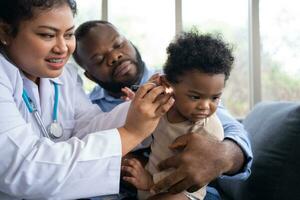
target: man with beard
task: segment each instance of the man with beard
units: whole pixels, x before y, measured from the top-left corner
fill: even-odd
[[[145,67],[145,63],[142,61],[140,53],[134,45],[116,30],[116,28],[109,22],[97,20],[99,21],[89,21],[79,26],[75,33],[77,41],[77,46],[73,56],[75,60],[85,71],[84,73],[86,77],[98,84],[93,90],[90,95],[91,101],[99,106],[104,112],[108,112],[116,106],[125,101],[120,98],[122,95],[121,89],[126,86],[129,87],[134,84],[141,84],[147,81],[154,72],[155,71]]]
[[[222,175],[222,179],[233,179],[242,180],[247,178],[250,174],[250,168],[252,161],[252,155],[251,146],[247,134],[242,125],[238,122],[225,110],[223,106],[219,106],[217,110],[217,114],[222,124],[224,131],[224,140],[219,142],[209,136],[203,130],[203,134],[188,133],[176,139],[174,143],[169,147],[174,150],[178,149],[182,150],[178,155],[169,158],[159,164],[159,168],[162,170],[170,168],[176,168],[175,173],[162,180],[154,186],[153,191],[159,192],[168,189],[171,193],[176,193],[186,190],[192,192],[197,190],[214,179]],[[77,42],[77,46],[73,55],[75,60],[85,71],[85,75],[90,79],[98,84],[91,94],[91,100],[99,105],[104,112],[110,110],[117,105],[125,101],[119,98],[122,96],[121,87],[128,86],[145,82],[154,72],[146,68],[139,53],[132,43],[119,33],[117,29],[111,23],[104,21],[88,21],[79,26],[75,32]],[[220,199],[218,192],[214,188],[208,187],[205,200]],[[118,196],[109,199],[123,199]],[[134,197],[129,197],[129,199],[134,199]]]
[[[152,69],[147,69],[137,48],[133,44],[117,31],[117,28],[107,21],[95,20],[83,23],[76,29],[75,34],[77,42],[76,49],[73,55],[74,60],[85,70],[84,75],[97,84],[90,94],[90,98],[93,103],[98,105],[104,112],[108,112],[125,100],[120,97],[124,95],[121,90],[122,88],[145,83],[156,72]],[[127,198],[132,199],[136,194],[135,188],[134,188],[121,180],[120,194],[102,198],[119,199]],[[144,158],[143,154],[148,153],[149,148],[143,148],[149,146],[151,142],[151,138],[147,138],[137,149],[140,149],[129,155],[139,158]],[[91,199],[101,199],[101,197]]]

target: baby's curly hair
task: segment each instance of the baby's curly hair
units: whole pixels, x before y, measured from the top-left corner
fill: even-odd
[[[230,74],[234,60],[232,53],[232,49],[228,44],[223,41],[220,35],[216,35],[215,37],[210,34],[200,34],[197,29],[193,29],[192,31],[183,33],[171,43],[167,48],[167,53],[168,57],[166,62],[164,66],[164,72],[168,81],[172,83],[177,83],[179,82],[178,78],[186,72],[188,71],[197,70],[204,73],[215,74],[225,74],[225,80],[227,80]]]

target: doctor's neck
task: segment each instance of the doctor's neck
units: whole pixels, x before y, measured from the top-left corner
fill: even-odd
[[[27,73],[23,70],[18,67],[15,62],[13,62],[9,55],[5,50],[5,48],[0,46],[0,54],[6,58],[6,60],[10,62],[10,63],[14,65],[21,70],[24,75],[30,80],[34,82],[38,85],[39,85],[39,77],[37,77]]]
[[[27,73],[19,68],[26,77],[30,80],[34,82],[38,85],[39,85],[40,79],[40,78]],[[9,57],[3,48],[0,48],[0,54],[2,54],[6,59],[7,60],[12,64],[16,66],[17,68],[17,66]]]
[[[34,75],[29,74],[26,72],[22,70],[23,74],[30,80],[37,84],[39,86],[40,81],[40,77],[32,76]]]

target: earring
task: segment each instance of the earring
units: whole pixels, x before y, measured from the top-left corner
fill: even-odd
[[[4,45],[7,45],[7,42],[4,40],[0,42]]]

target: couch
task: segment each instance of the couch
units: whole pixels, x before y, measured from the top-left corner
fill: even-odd
[[[300,103],[296,102],[262,102],[255,106],[243,122],[245,128],[248,132],[252,147],[254,156],[251,176],[245,181],[235,181],[223,180],[219,181],[220,190],[224,200],[300,200]]]

